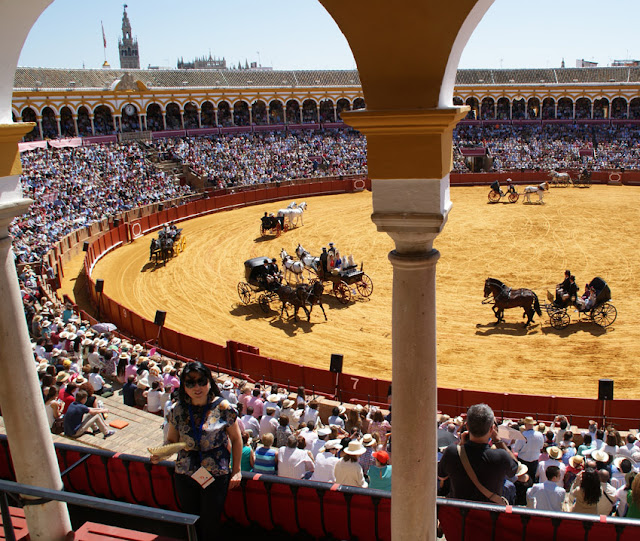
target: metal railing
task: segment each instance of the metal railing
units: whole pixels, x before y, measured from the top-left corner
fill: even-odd
[[[173,511],[160,509],[73,493],[21,484],[12,481],[0,480],[0,506],[2,514],[4,536],[7,541],[15,541],[12,520],[10,515],[7,495],[28,496],[41,499],[36,504],[47,503],[51,501],[58,501],[86,508],[98,510],[105,512],[142,518],[146,520],[164,522],[186,527],[188,541],[197,541],[195,524],[199,517],[195,515]]]

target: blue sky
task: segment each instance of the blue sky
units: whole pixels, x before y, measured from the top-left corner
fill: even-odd
[[[177,58],[191,59],[211,52],[214,56],[224,56],[229,63],[257,60],[276,69],[352,69],[356,67],[345,38],[317,0],[131,0],[127,3],[134,36],[138,37],[142,69],[149,65],[175,68]],[[460,68],[499,68],[558,67],[564,57],[567,67],[574,66],[577,58],[595,61],[603,67],[620,58],[640,58],[640,52],[636,20],[637,2],[622,0],[607,3],[593,0],[538,1],[496,0],[474,33],[461,59]],[[106,57],[113,68],[119,67],[117,44],[121,31],[123,3],[110,0],[55,0],[39,19],[27,39],[19,61],[19,66],[74,68],[100,68],[104,60],[100,22],[103,21],[107,42]]]

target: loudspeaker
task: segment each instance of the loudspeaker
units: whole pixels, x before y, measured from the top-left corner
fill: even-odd
[[[598,400],[613,400],[614,385],[614,381],[610,379],[599,379],[598,396]]]
[[[163,311],[157,310],[155,315],[154,324],[159,326],[163,326],[165,322],[166,315],[166,311]]]
[[[90,244],[88,241],[84,241],[83,246],[83,251],[86,252],[87,252]]]
[[[343,360],[343,355],[341,354],[333,354],[331,355],[330,364],[330,371],[334,373],[340,373],[342,372]]]
[[[120,223],[120,219],[118,218],[114,218],[113,221],[113,227],[115,228],[119,227]]]
[[[164,210],[164,204],[160,203],[157,208],[158,212],[160,212]]]
[[[97,293],[101,293],[103,292],[104,284],[104,280],[102,279],[97,279],[95,285],[95,292]]]

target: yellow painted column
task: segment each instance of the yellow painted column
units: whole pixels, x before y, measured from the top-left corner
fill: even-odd
[[[34,127],[33,123],[0,124],[0,300],[0,375],[0,397],[3,418],[9,443],[17,481],[24,484],[59,490],[64,489],[48,424],[27,327],[8,227],[13,218],[26,212],[32,201],[23,197],[19,177],[22,170],[18,148],[19,140]],[[25,513],[31,540],[62,540],[71,529],[66,504],[53,501],[43,505],[25,506]]]
[[[445,225],[451,206],[449,195],[449,173],[452,167],[452,130],[468,111],[468,107],[407,111],[356,111],[342,114],[345,122],[367,135],[369,176],[372,180],[373,204],[372,218],[379,231],[387,233],[394,241],[395,249],[388,254],[393,268],[392,330],[393,434],[392,515],[392,540],[397,541],[436,540],[436,461],[437,441],[435,422],[437,408],[436,343],[436,264],[440,254],[433,247],[433,241]],[[416,412],[420,412],[427,429],[416,428]]]

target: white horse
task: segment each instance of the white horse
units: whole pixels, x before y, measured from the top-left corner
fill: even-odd
[[[284,248],[280,251],[280,255],[285,272],[285,281],[290,282],[288,277],[292,274],[294,275],[297,283],[304,282],[303,274],[305,267],[302,261],[296,261],[288,254]]]
[[[560,185],[564,185],[568,186],[570,184],[574,184],[570,177],[569,173],[563,172],[565,173],[560,173],[554,170],[550,170],[548,174],[551,180],[552,184]]]
[[[298,244],[296,250],[296,254],[300,260],[308,271],[311,278],[313,272],[317,276],[320,263],[320,258],[312,256],[305,248]]]
[[[549,182],[544,182],[536,186],[529,186],[525,187],[524,191],[524,195],[525,203],[531,203],[531,196],[533,193],[537,193],[539,198],[537,203],[544,204],[544,192],[549,189]]]
[[[297,226],[298,219],[302,225],[304,225],[302,217],[303,213],[307,206],[307,202],[303,202],[295,208],[290,208],[280,209],[276,215],[280,217],[283,216],[288,221],[289,227]]]

